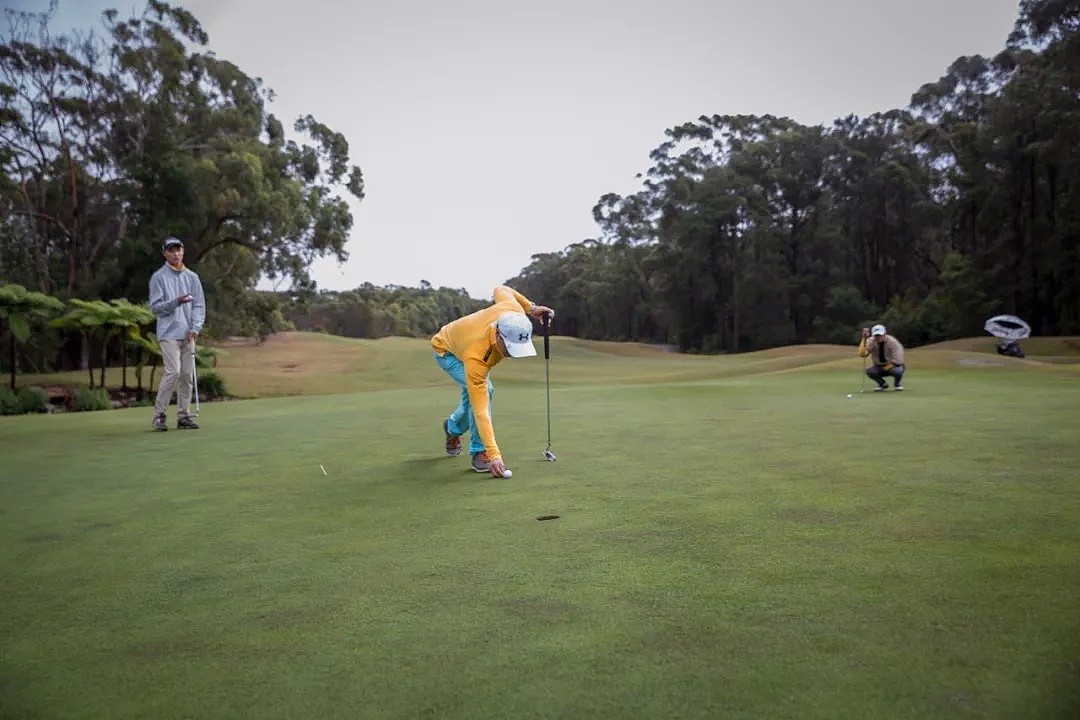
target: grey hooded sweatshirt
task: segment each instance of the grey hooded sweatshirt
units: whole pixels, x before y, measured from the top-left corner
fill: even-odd
[[[166,263],[151,277],[149,288],[149,307],[157,317],[157,340],[185,340],[189,331],[201,333],[205,320],[205,298],[200,279],[196,273],[184,267],[180,270],[175,270]],[[177,299],[183,294],[190,294],[194,297],[191,302],[180,304]]]

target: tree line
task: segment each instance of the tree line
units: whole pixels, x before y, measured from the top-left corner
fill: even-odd
[[[380,287],[367,283],[353,290],[344,292],[326,291],[282,298],[282,316],[296,329],[360,338],[376,338],[390,336],[427,337],[435,334],[443,324],[480,309],[489,303],[471,298],[464,289],[435,288],[425,281],[421,281],[420,287],[390,286]]]
[[[0,281],[67,301],[145,299],[149,275],[162,264],[161,243],[166,236],[178,236],[186,242],[186,262],[198,271],[208,291],[208,313],[215,335],[242,334],[265,325],[267,297],[253,290],[260,278],[285,279],[297,290],[313,290],[308,268],[320,257],[348,258],[344,249],[353,221],[345,196],[364,199],[362,170],[350,163],[347,139],[309,115],[296,118],[289,138],[282,121],[269,111],[273,91],[205,48],[208,38],[195,17],[180,7],[149,0],[141,12],[123,20],[114,9],[102,14],[102,31],[53,35],[47,26],[56,8],[55,0],[46,14],[5,10],[8,29],[0,38]],[[52,365],[89,364],[90,343],[75,334]]]
[[[556,252],[537,255],[510,284],[559,308],[559,331],[586,338],[670,342],[687,351],[734,352],[794,343],[854,341],[860,324],[881,320],[911,345],[979,333],[989,313],[1006,312],[1025,317],[1038,335],[1080,334],[1080,103],[1080,3],[1075,0],[1023,0],[1015,30],[998,56],[959,57],[941,78],[916,90],[908,107],[811,127],[775,116],[711,115],[668,129],[665,141],[652,151],[640,190],[629,195],[605,194],[593,209],[600,234]]]
[[[1075,142],[1080,135],[1080,0],[1022,0],[1014,32],[996,57],[959,57],[941,78],[917,89],[907,107],[810,126],[772,115],[706,115],[667,130],[636,193],[601,196],[593,210],[599,233],[556,252],[539,254],[508,284],[559,309],[556,332],[583,338],[671,343],[688,352],[735,352],[793,343],[854,341],[859,325],[882,320],[909,345],[978,333],[990,313],[1007,312],[1026,318],[1037,334],[1080,334],[1080,165]],[[160,239],[173,234],[185,240],[188,261],[207,286],[209,334],[265,336],[292,327],[359,337],[430,336],[441,324],[484,305],[461,289],[364,285],[345,293],[319,290],[308,274],[313,260],[330,256],[344,263],[352,218],[346,198],[364,199],[361,168],[351,164],[347,139],[307,114],[286,127],[270,110],[274,92],[206,49],[207,35],[191,13],[158,0],[148,0],[142,12],[123,20],[113,9],[103,14],[102,33],[50,34],[49,15],[4,11],[10,27],[0,46],[0,285],[20,286],[71,307],[71,301],[140,304],[150,275],[161,264]],[[42,323],[26,343],[21,320],[0,324],[0,369],[90,367],[92,353],[126,361],[127,344],[96,345],[92,335]],[[257,292],[261,277],[288,282],[287,292]]]

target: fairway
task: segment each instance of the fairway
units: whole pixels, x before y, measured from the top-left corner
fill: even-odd
[[[440,423],[457,396],[420,340],[351,341],[327,337],[337,376],[304,366],[320,353],[293,352],[287,360],[236,347],[221,362],[226,383],[251,398],[270,385],[277,397],[203,404],[198,432],[151,433],[149,409],[0,419],[0,718],[1074,718],[1080,710],[1080,365],[1012,360],[964,350],[911,350],[904,393],[861,393],[861,362],[849,347],[821,346],[726,357],[680,356],[641,346],[556,339],[551,369],[553,464],[541,460],[546,434],[543,357],[496,368],[495,424],[512,480],[471,473],[467,457],[444,458]]]

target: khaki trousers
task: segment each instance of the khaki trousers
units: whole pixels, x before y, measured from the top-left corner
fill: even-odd
[[[164,340],[158,342],[161,348],[164,367],[164,374],[160,383],[155,404],[155,415],[164,415],[175,389],[177,396],[177,416],[182,417],[189,415],[193,385],[194,357],[195,342],[188,340]]]

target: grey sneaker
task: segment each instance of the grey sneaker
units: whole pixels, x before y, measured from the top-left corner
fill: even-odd
[[[189,416],[183,416],[178,418],[177,423],[177,429],[199,429],[199,425]]]
[[[879,385],[874,388],[874,392],[880,392],[885,391],[888,389],[886,385]]]
[[[490,472],[490,467],[487,453],[483,451],[472,455],[471,464],[472,468],[475,472],[482,473]]]
[[[445,437],[445,451],[447,456],[452,457],[456,457],[460,455],[462,450],[462,445],[460,437],[450,434],[448,428],[448,419],[445,419],[442,425]]]
[[[155,431],[168,431],[166,416],[165,414],[156,414],[153,419],[152,426]]]
[[[896,383],[894,387],[895,392],[896,391],[903,391],[904,388],[903,388],[902,384],[898,383]]]

